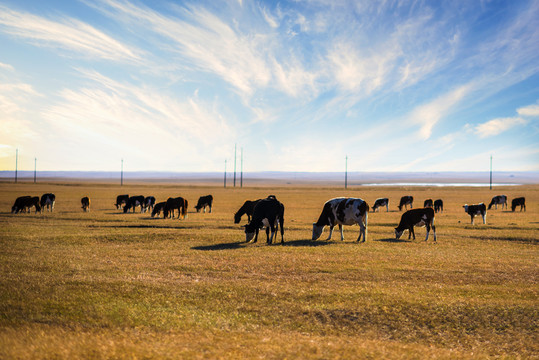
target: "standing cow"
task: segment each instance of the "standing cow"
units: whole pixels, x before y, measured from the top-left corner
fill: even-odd
[[[430,231],[431,227],[433,230],[434,242],[438,241],[437,240],[436,235],[436,230],[434,225],[435,211],[430,207],[426,208],[412,209],[405,212],[401,217],[400,223],[395,229],[395,235],[396,239],[400,238],[405,230],[409,230],[409,235],[408,240],[412,235],[415,241],[414,227],[421,227],[425,226],[427,231],[425,241],[427,241],[429,236]]]
[[[116,205],[116,209],[122,209],[122,206],[126,206],[129,199],[129,195],[127,194],[123,194],[125,195],[118,195],[117,197],[115,207]]]
[[[432,208],[433,206],[433,200],[431,199],[426,199],[424,202],[424,206],[422,207],[426,208],[428,207]]]
[[[246,242],[250,242],[254,238],[253,242],[257,242],[260,227],[261,228],[266,226],[267,244],[271,244],[273,240],[276,231],[280,225],[281,241],[282,245],[284,242],[284,205],[277,200],[274,195],[258,201],[253,211],[252,221],[245,225],[245,230]],[[271,230],[271,238],[270,235],[270,228]]]
[[[480,203],[476,205],[469,205],[465,204],[463,207],[466,213],[468,213],[471,217],[471,224],[474,225],[474,217],[477,215],[481,215],[483,220],[483,224],[486,224],[486,221],[487,209],[484,203]]]
[[[438,199],[434,201],[434,207],[435,213],[439,212],[443,212],[443,201],[442,199]]]
[[[149,210],[153,210],[154,206],[156,201],[154,196],[148,196],[144,198],[142,209],[144,213]]]
[[[401,211],[403,206],[404,206],[407,211],[407,207],[409,204],[412,209],[413,207],[413,196],[404,196],[402,197],[401,197],[399,205],[398,204],[399,211]]]
[[[169,214],[173,219],[175,209],[179,210],[178,211],[178,219],[179,219],[181,215],[184,220],[187,216],[187,213],[188,201],[185,199],[181,197],[173,198],[171,197],[167,199],[164,210],[164,216],[165,218],[169,217]]]
[[[206,196],[201,196],[198,200],[197,204],[195,207],[197,214],[202,208],[204,213],[206,212],[206,207],[210,208],[209,209],[209,213],[213,212],[212,211],[213,197],[212,195],[208,195]]]
[[[30,212],[30,207],[35,207],[35,211],[36,213],[41,211],[40,200],[40,198],[36,196],[37,197],[27,196],[22,196],[17,198],[13,206],[12,207],[12,213],[16,214],[20,212]]]
[[[520,197],[512,200],[512,211],[514,212],[517,206],[520,206],[520,210],[521,212],[524,208],[524,211],[526,211],[525,199],[524,197]]]
[[[84,212],[89,212],[90,210],[90,198],[88,197],[83,197],[81,200],[81,202],[82,208]]]
[[[380,207],[386,206],[386,212],[390,211],[389,210],[388,208],[389,204],[389,199],[387,198],[379,198],[377,199],[376,199],[374,204],[372,207],[372,211],[375,212]]]
[[[157,215],[158,217],[162,210],[165,213],[166,202],[160,202],[155,205],[151,214],[151,216],[152,218],[156,216]]]
[[[334,226],[338,225],[342,242],[344,239],[342,225],[350,225],[359,224],[360,230],[357,240],[359,243],[363,235],[363,242],[366,242],[367,229],[367,225],[369,206],[364,200],[357,198],[347,198],[341,197],[329,200],[325,203],[320,216],[317,222],[313,224],[312,240],[317,240],[321,235],[325,226],[329,226],[329,235],[327,240],[331,239]]]
[[[127,204],[123,207],[123,212],[126,213],[132,208],[134,213],[135,211],[136,206],[140,206],[140,212],[142,213],[144,209],[144,201],[145,197],[142,195],[138,195],[140,196],[131,196],[128,200]]]
[[[497,206],[500,205],[502,206],[502,210],[504,209],[504,205],[506,209],[507,207],[507,196],[505,195],[498,195],[493,197],[489,205],[488,206],[488,210],[490,210],[494,204],[495,206],[496,211],[497,210]]]
[[[54,208],[55,202],[55,195],[52,193],[46,193],[41,196],[40,202],[41,210],[43,211],[46,207],[48,211],[52,212]]]

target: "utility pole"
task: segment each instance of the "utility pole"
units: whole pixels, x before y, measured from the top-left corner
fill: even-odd
[[[240,186],[242,189],[243,185],[243,147],[241,147],[241,154],[240,177]]]
[[[490,157],[490,190],[492,190],[492,154]]]
[[[234,158],[234,179],[233,186],[236,187],[236,157],[237,159],[236,153],[236,149],[237,145],[235,143]]]
[[[16,149],[16,161],[15,176],[15,183],[17,183],[17,179],[18,165],[18,149]]]
[[[121,159],[121,186],[123,186],[123,159]]]
[[[345,189],[347,189],[347,164],[348,156],[346,156],[345,159]]]
[[[36,183],[36,179],[37,165],[37,158],[33,159],[35,160],[34,169],[34,184]]]
[[[226,175],[227,165],[227,161],[225,158],[225,163],[224,178],[224,188],[226,188]]]

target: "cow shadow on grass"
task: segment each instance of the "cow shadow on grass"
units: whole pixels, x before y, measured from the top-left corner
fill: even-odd
[[[397,239],[393,237],[394,238],[390,238],[376,239],[372,241],[376,241],[379,242],[396,243],[407,243],[414,242],[410,239],[411,240],[405,239]]]
[[[208,245],[200,246],[195,246],[190,249],[197,250],[206,251],[225,250],[229,250],[238,249],[244,247],[242,244],[245,245],[245,242],[234,242],[230,243],[225,243]]]

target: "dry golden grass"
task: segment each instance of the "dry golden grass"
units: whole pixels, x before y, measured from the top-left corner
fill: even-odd
[[[311,358],[315,359],[378,358],[539,358],[537,337],[538,293],[539,185],[489,189],[477,188],[356,187],[347,190],[329,187],[296,186],[229,188],[164,184],[140,184],[121,187],[99,183],[0,184],[0,358],[132,358]],[[345,242],[340,241],[336,232],[332,241],[311,241],[312,222],[316,220],[326,199],[338,196],[361,197],[372,205],[377,197],[390,197],[390,212],[370,213],[367,243],[356,244],[359,227],[345,227]],[[242,229],[233,223],[233,214],[245,200],[263,197],[273,193],[285,206],[285,245],[266,246],[264,233],[257,244],[245,244]],[[424,243],[425,229],[416,229],[417,241],[394,240],[393,230],[402,214],[396,208],[399,197],[406,194],[414,195],[416,206],[427,198],[443,198],[446,211],[436,216],[438,244]],[[191,203],[187,220],[153,219],[147,214],[124,214],[114,208],[116,194],[154,195],[159,202],[170,196],[184,196]],[[474,227],[461,205],[489,201],[493,195],[504,193],[511,198],[526,195],[528,212],[489,210],[485,226],[479,217]],[[56,193],[57,203],[54,213],[10,215],[11,203],[20,195],[40,195],[46,192]],[[199,196],[211,194],[216,198],[213,214],[194,213],[193,208]],[[80,197],[89,196],[92,202],[90,213],[81,212]]]

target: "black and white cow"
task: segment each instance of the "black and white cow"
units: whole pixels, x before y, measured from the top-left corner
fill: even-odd
[[[47,210],[52,212],[54,208],[55,202],[55,195],[52,193],[47,193],[42,195],[40,201],[41,211],[43,211],[46,207],[47,209]]]
[[[179,219],[181,215],[184,220],[187,216],[187,213],[188,201],[185,199],[181,197],[174,198],[170,197],[169,199],[168,197],[164,210],[164,217],[166,218],[170,216],[173,218],[174,217],[174,213],[177,208],[178,211],[178,219]]]
[[[160,202],[156,204],[155,205],[151,214],[151,217],[159,216],[162,210],[164,212],[166,204],[166,202]]]
[[[251,220],[251,217],[253,213],[254,209],[254,208],[258,202],[262,200],[263,199],[260,199],[256,200],[246,200],[242,206],[240,208],[234,215],[234,223],[236,224],[240,223],[241,219],[241,217],[245,214],[246,214],[248,219],[248,224]],[[270,195],[266,198],[272,198],[276,199],[275,195]]]
[[[209,213],[213,212],[212,211],[213,197],[212,195],[209,195],[205,196],[201,196],[198,200],[197,204],[195,207],[197,213],[203,209],[204,214],[206,211],[206,207],[209,207]]]
[[[40,202],[40,201],[39,197],[25,196],[21,196],[16,199],[14,204],[12,207],[12,213],[16,213],[15,214],[28,211],[29,212],[31,207],[35,207],[36,211],[36,213],[40,211],[41,211]]]
[[[439,212],[443,212],[443,201],[442,199],[438,199],[434,201],[434,207],[435,213]]]
[[[404,206],[407,211],[407,207],[409,204],[412,209],[413,207],[413,196],[404,196],[402,197],[401,197],[399,205],[398,204],[399,211],[401,211],[403,206]]]
[[[367,230],[367,225],[369,206],[364,200],[357,198],[347,198],[341,197],[328,200],[324,205],[322,212],[316,223],[313,223],[313,229],[312,240],[317,240],[321,235],[325,226],[329,226],[329,235],[327,240],[330,240],[332,235],[333,229],[335,225],[339,226],[341,241],[344,240],[342,225],[350,225],[359,224],[360,230],[357,240],[359,242],[363,235],[363,242],[366,242]]]
[[[122,212],[126,213],[132,208],[134,213],[135,211],[136,206],[140,206],[141,211],[140,212],[142,213],[144,209],[144,201],[145,197],[142,195],[138,195],[140,196],[133,196],[129,197],[129,198],[126,205],[124,207]]]
[[[520,197],[512,200],[512,209],[513,213],[515,211],[517,206],[520,206],[520,210],[521,212],[524,208],[524,211],[526,211],[525,199],[524,197]]]
[[[496,210],[498,205],[502,205],[502,211],[504,207],[507,208],[507,196],[505,195],[498,195],[493,197],[489,205],[488,204],[488,209],[489,211],[494,204]]]
[[[373,213],[374,212],[380,207],[386,206],[386,212],[388,212],[389,200],[388,198],[379,198],[377,199],[376,199],[374,204],[372,208]]]
[[[88,197],[85,197],[81,198],[81,203],[83,211],[88,212],[90,211],[90,198]]]
[[[433,206],[433,200],[431,199],[426,199],[424,202],[424,206],[422,207],[426,208],[428,207],[432,208]]]
[[[481,215],[483,220],[483,224],[486,224],[486,221],[487,209],[484,203],[480,203],[476,205],[469,205],[465,204],[463,207],[466,213],[468,213],[471,217],[471,224],[474,225],[474,217],[477,215]]]
[[[148,196],[144,198],[142,209],[144,213],[149,210],[153,210],[154,206],[156,201],[154,196]]]
[[[273,240],[276,231],[280,225],[281,241],[282,245],[284,242],[284,205],[273,196],[260,200],[254,207],[252,219],[245,227],[246,242],[250,242],[254,238],[253,242],[257,242],[258,235],[259,231],[262,227],[266,227],[267,240],[267,244],[271,244]],[[270,234],[270,228],[271,230],[271,237]]]
[[[435,213],[433,207],[424,208],[412,209],[405,212],[401,217],[399,225],[395,229],[395,235],[396,239],[400,238],[405,230],[409,230],[409,235],[408,240],[412,235],[415,241],[414,227],[426,227],[426,236],[425,241],[427,241],[429,236],[430,231],[431,227],[433,231],[434,241],[435,243],[437,241],[436,234],[436,229],[434,224]]]
[[[122,209],[122,205],[123,206],[127,205],[129,199],[129,195],[127,194],[123,195],[118,195],[117,197],[115,207],[116,205],[116,209]]]

